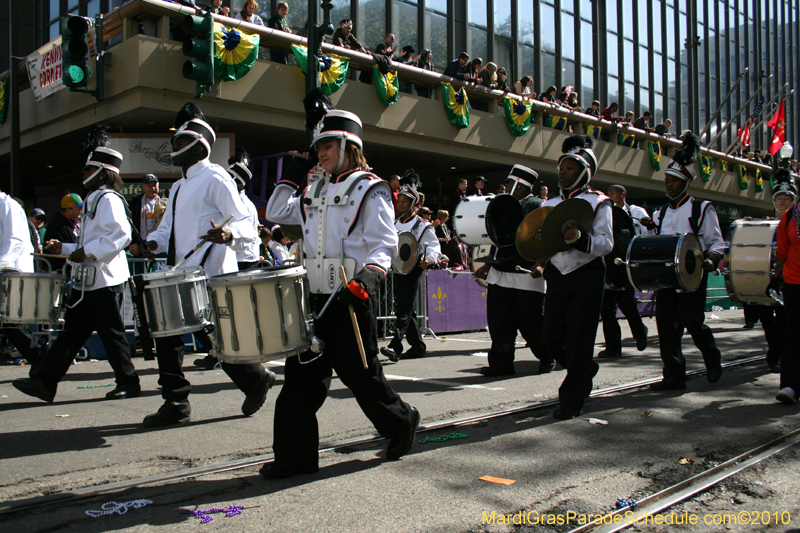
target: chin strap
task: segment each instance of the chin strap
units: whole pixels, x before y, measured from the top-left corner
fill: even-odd
[[[198,136],[194,141],[190,143],[179,151],[170,153],[170,157],[173,158],[179,156],[189,150],[193,147],[201,140]]]
[[[103,167],[98,167],[98,168],[95,172],[85,179],[84,179],[82,183],[85,186],[95,178],[100,172],[104,170]]]
[[[681,198],[687,191],[688,190],[689,182],[688,180],[684,180],[685,182],[685,186],[683,190],[675,196],[673,197],[668,194],[664,194],[672,201],[674,201]]]

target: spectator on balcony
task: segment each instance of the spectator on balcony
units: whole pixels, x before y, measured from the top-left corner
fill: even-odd
[[[292,32],[285,19],[289,9],[287,2],[279,2],[277,5],[277,11],[269,19],[267,23],[268,27],[276,30],[286,32],[291,34]],[[278,50],[270,49],[270,61],[288,65],[288,54]]]
[[[492,62],[489,62],[483,67],[479,73],[480,84],[485,87],[492,89],[497,89],[497,84],[498,76],[497,74],[498,68],[496,64]]]
[[[469,61],[469,56],[466,52],[462,52],[458,58],[451,61],[446,68],[443,74],[452,78],[464,81],[466,68]]]
[[[430,71],[433,71],[432,58],[432,51],[428,49],[424,49],[420,55],[416,63],[417,68]],[[430,99],[432,96],[432,88],[424,86],[416,85],[415,88],[418,96]]]
[[[655,126],[655,133],[661,136],[668,138],[672,136],[669,130],[672,124],[671,119],[665,119],[662,123]]]
[[[498,67],[497,74],[496,89],[508,93],[510,89],[507,78],[507,70],[503,67]]]
[[[655,132],[655,129],[649,126],[648,123],[651,117],[650,111],[645,111],[642,116],[633,121],[632,126],[635,128],[642,130],[646,132]],[[640,140],[638,138],[634,143],[633,147],[638,149]]]
[[[260,16],[255,14],[258,8],[258,4],[256,0],[246,0],[242,8],[241,12],[236,14],[235,18],[255,25],[265,26],[263,20]]]
[[[385,36],[384,42],[377,45],[375,49],[376,54],[384,55],[390,58],[395,54],[398,45],[394,44],[395,40],[394,34],[390,33]]]
[[[556,105],[556,96],[557,88],[554,86],[550,86],[545,92],[540,95],[540,100],[544,102]]]
[[[208,7],[208,11],[213,14],[217,14],[225,16],[228,16],[230,12],[230,8],[228,6],[222,7],[222,0],[212,0],[210,6]]]
[[[340,27],[333,33],[332,42],[335,46],[338,46],[361,52],[367,54],[366,50],[352,32],[353,24],[351,18],[345,18],[340,21]]]
[[[585,114],[592,116],[599,119],[601,115],[599,110],[600,106],[600,102],[598,100],[594,100],[591,105],[591,106],[586,109]]]
[[[531,89],[532,83],[532,78],[528,76],[524,76],[514,84],[514,93],[525,98],[535,98],[535,93],[532,93]]]
[[[396,60],[401,63],[408,66],[416,66],[417,60],[414,56],[415,49],[410,45],[406,45],[401,50],[401,54]],[[402,78],[399,82],[399,90],[404,93],[409,94],[413,94],[413,83],[409,81],[403,81]]]
[[[601,112],[601,119],[612,122],[613,126],[615,132],[618,131],[618,125],[620,121],[620,117],[618,115],[619,106],[617,102],[613,102]],[[610,141],[611,139],[612,132],[607,131],[603,131],[601,138],[605,141]],[[614,134],[616,138],[616,133]]]

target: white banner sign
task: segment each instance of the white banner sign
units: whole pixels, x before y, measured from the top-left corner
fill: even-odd
[[[58,38],[27,57],[26,62],[30,82],[36,101],[39,101],[53,93],[64,88],[62,77],[62,56],[61,37]]]
[[[182,169],[173,165],[169,154],[172,150],[171,135],[139,137],[112,137],[109,147],[120,152],[123,156],[123,162],[119,173],[125,177],[132,175],[138,177],[151,173],[159,176],[167,174],[181,175]],[[212,149],[211,162],[218,164],[227,170],[228,166],[227,160],[232,154],[232,135],[219,135]]]

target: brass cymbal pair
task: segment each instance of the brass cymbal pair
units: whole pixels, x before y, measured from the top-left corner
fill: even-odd
[[[582,199],[574,198],[565,201],[555,206],[545,206],[537,208],[523,219],[516,233],[516,245],[518,253],[528,261],[544,263],[557,253],[567,251],[571,245],[565,242],[564,234],[568,229],[570,224],[576,226],[583,232],[590,232],[594,218],[594,211],[590,203]]]

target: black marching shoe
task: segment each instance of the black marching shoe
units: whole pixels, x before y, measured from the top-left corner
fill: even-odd
[[[707,369],[707,381],[712,384],[717,383],[720,379],[722,375],[722,368],[720,364]]]
[[[276,373],[267,370],[267,374],[263,378],[246,396],[241,408],[243,415],[248,417],[256,413],[264,404],[266,399],[267,393],[274,383],[276,379]]]
[[[184,401],[176,402],[167,401],[161,406],[157,412],[146,416],[143,421],[144,427],[161,427],[178,423],[186,423],[190,421],[191,408],[188,399]]]
[[[648,328],[644,325],[644,331],[642,335],[636,339],[636,346],[638,351],[643,351],[647,348],[648,342],[648,336],[649,332]]]
[[[397,460],[409,452],[414,443],[416,432],[420,422],[420,412],[415,408],[411,406],[411,424],[408,430],[401,436],[390,440],[386,448],[386,458],[389,460]]]
[[[483,376],[488,377],[511,376],[516,375],[516,371],[513,367],[507,368],[493,368],[489,366],[480,368],[480,372]]]
[[[400,353],[396,351],[389,347],[380,347],[380,353],[389,359],[393,362],[400,362]]]
[[[414,348],[412,347],[406,352],[401,355],[401,359],[414,359],[421,358],[425,357],[427,352],[425,348],[419,349],[421,348]]]
[[[317,464],[302,466],[280,466],[274,463],[268,463],[263,465],[259,472],[260,475],[266,479],[284,479],[298,475],[311,474],[318,472],[319,468]]]
[[[582,409],[578,408],[560,407],[553,411],[553,417],[557,419],[566,420],[573,419],[582,414]]]
[[[606,349],[599,352],[597,357],[600,358],[616,358],[621,357],[621,350],[620,352],[614,351],[610,351]]]
[[[664,379],[661,381],[650,385],[650,389],[656,391],[684,390],[686,390],[686,386],[685,379],[677,379],[673,378],[671,379]]]
[[[552,372],[556,367],[556,361],[552,359],[546,360],[540,360],[538,368],[538,374],[546,374]]]
[[[194,360],[194,366],[207,370],[213,370],[218,362],[217,358],[213,355],[209,354],[203,358],[197,359]]]
[[[39,399],[49,403],[53,403],[56,392],[54,389],[49,389],[42,379],[30,378],[21,378],[13,381],[13,385],[16,389],[25,394]]]
[[[114,400],[138,397],[141,393],[141,388],[139,383],[120,386],[118,384],[114,389],[106,394],[106,399],[110,400]]]

